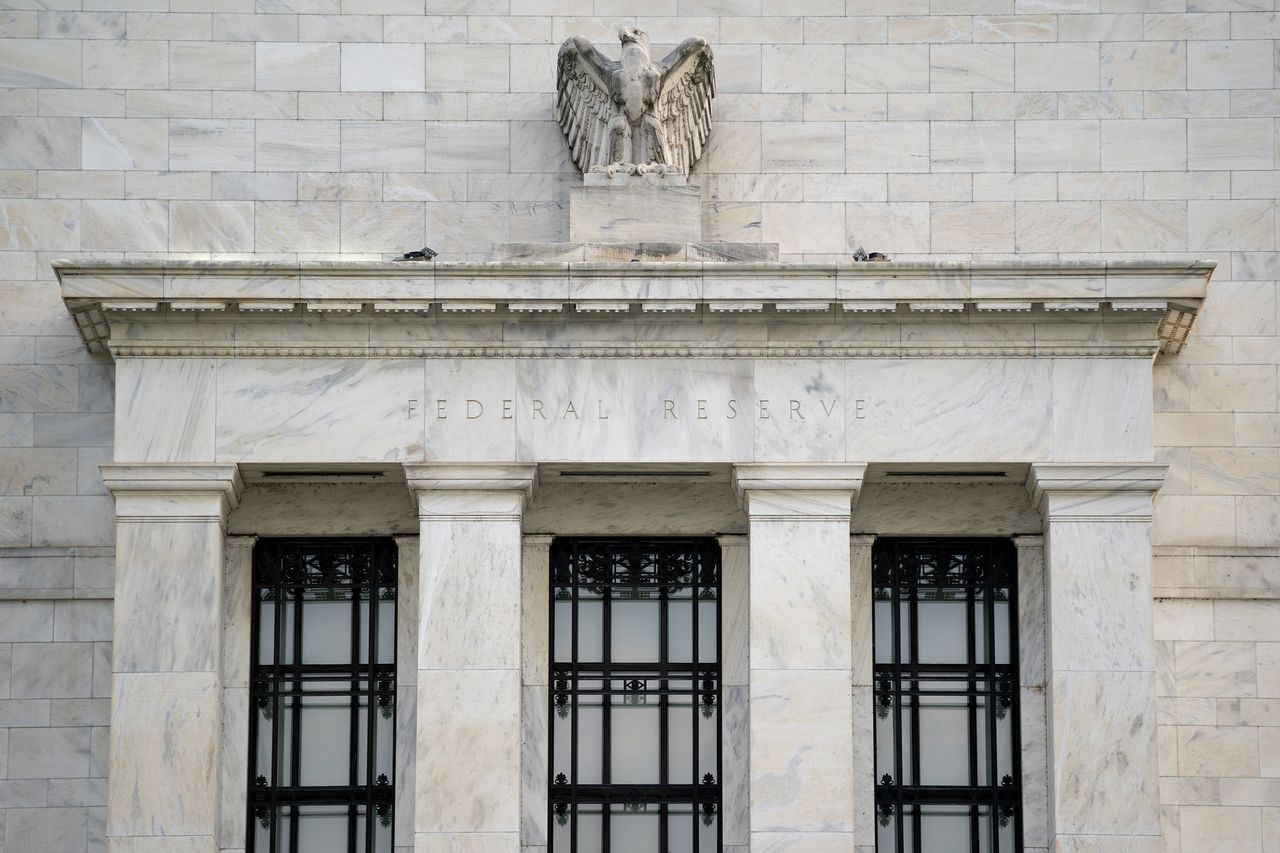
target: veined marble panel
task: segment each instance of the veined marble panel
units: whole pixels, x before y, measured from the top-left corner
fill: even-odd
[[[1154,674],[1147,672],[1055,672],[1051,677],[1049,701],[1051,719],[1053,826],[1058,836],[1084,834],[1113,835],[1154,835],[1158,833],[1158,810],[1154,694]]]
[[[228,525],[230,533],[270,536],[309,535],[381,535],[418,534],[419,524],[413,497],[401,482],[383,483],[346,482],[341,484],[289,483],[256,483],[247,486],[242,494],[240,505],[229,516]],[[401,580],[403,584],[407,566],[416,576],[416,557],[413,565],[401,563]],[[334,506],[341,504],[342,512],[335,513]]]
[[[1101,523],[1053,522],[1047,538],[1048,563],[1047,598],[1051,667],[1052,671],[1151,671],[1153,667],[1150,536],[1149,525],[1134,523]]]
[[[738,686],[725,684],[722,689],[722,814],[723,840],[725,845],[748,845],[750,838],[750,767],[749,763],[750,723],[749,689],[746,685]]]
[[[527,687],[533,685],[549,685],[549,552],[552,536],[534,535],[523,537],[521,561],[521,644],[522,684]]]
[[[127,523],[117,525],[117,559],[113,664],[115,673],[200,672],[216,676],[221,640],[222,579],[223,553],[221,530],[215,522],[180,522],[147,524]]]
[[[747,518],[736,502],[729,483],[673,481],[656,483],[612,483],[588,482],[545,474],[526,511],[523,525],[526,533],[554,533],[564,535],[704,535],[709,531],[736,534],[747,533]]]
[[[842,670],[847,680],[851,653],[851,604],[847,523],[802,520],[792,521],[752,521],[750,537],[751,581],[750,587],[751,613],[750,659],[753,673],[759,669]]]
[[[216,827],[218,766],[211,751],[218,740],[220,694],[216,672],[191,673],[117,673],[113,681],[107,837],[126,836],[208,836],[212,842]]]
[[[216,363],[214,458],[220,461],[264,462],[401,461],[675,462],[810,461],[1025,461],[1029,459],[1149,457],[1149,366],[1143,360],[955,359],[551,359],[354,359],[236,358]],[[123,453],[152,458],[183,456],[208,458],[208,393],[183,375],[207,360],[148,363],[160,375],[164,393],[178,400],[202,395],[184,408],[157,397],[174,422],[155,426],[127,413],[151,411],[153,393],[132,390],[146,375],[122,377],[122,400],[137,399],[118,425]],[[631,325],[602,322],[591,326],[593,335],[634,337]],[[1118,387],[1133,404],[1122,411],[1098,402],[1114,396]],[[156,428],[172,437],[150,435]]]
[[[415,832],[519,833],[521,709],[519,670],[506,670],[461,671],[437,670],[419,672],[417,719],[417,794]]]
[[[118,462],[172,462],[181,461],[212,462],[214,457],[215,402],[214,397],[216,361],[206,359],[124,359],[116,361],[116,387],[114,460]]]
[[[751,687],[750,789],[752,833],[802,833],[831,832],[848,834],[853,832],[852,756],[853,722],[849,672],[842,670],[753,670]]]
[[[986,535],[1037,534],[1042,530],[1043,520],[1028,499],[1025,488],[1019,485],[931,483],[926,485],[868,482],[863,487],[851,521],[853,531],[881,535]]]
[[[413,850],[417,853],[520,853],[520,838],[514,833],[467,833],[417,833]]]
[[[866,401],[862,406],[846,406],[846,453],[850,460],[909,461],[970,460],[1017,461],[1048,458],[1051,431],[1050,362],[1037,360],[992,359],[951,361],[899,360],[846,360],[845,386],[850,399]]]
[[[423,523],[420,541],[418,670],[520,670],[521,534],[518,521],[456,521]],[[457,499],[473,494],[469,492],[436,493]]]
[[[521,806],[520,843],[528,845],[543,845],[547,844],[548,760],[549,735],[547,715],[549,707],[549,687],[545,686],[523,686],[522,692]]]
[[[359,360],[278,359],[257,361],[227,360],[218,365],[216,459],[230,461],[263,461],[276,463],[310,461],[376,462],[422,460],[424,415],[409,402],[423,399],[423,361],[385,359]]]
[[[1060,359],[1053,362],[1052,387],[1053,403],[1053,460],[1068,462],[1142,461],[1152,459],[1152,373],[1150,365],[1141,360],[1105,359]]]

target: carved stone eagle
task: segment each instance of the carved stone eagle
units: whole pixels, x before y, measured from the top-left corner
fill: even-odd
[[[558,58],[556,113],[576,165],[584,172],[641,174],[650,173],[686,175],[703,151],[709,138],[715,85],[711,48],[703,38],[688,38],[656,65],[650,59],[648,34],[636,28],[624,27],[618,32],[622,43],[621,62],[606,59],[584,36],[574,36],[563,42]]]

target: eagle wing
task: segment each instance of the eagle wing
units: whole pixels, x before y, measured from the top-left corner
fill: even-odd
[[[602,165],[607,125],[612,112],[610,101],[610,80],[620,64],[606,59],[585,37],[575,36],[566,40],[560,49],[557,64],[557,90],[555,106],[558,122],[567,139],[572,160],[584,174],[594,165]]]
[[[692,37],[686,39],[658,64],[662,77],[656,113],[663,126],[672,161],[669,165],[687,174],[702,153],[710,136],[715,85],[712,50],[705,39]]]

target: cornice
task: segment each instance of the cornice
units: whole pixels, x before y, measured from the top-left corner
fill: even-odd
[[[233,314],[294,321],[311,316],[381,317],[430,315],[438,322],[480,316],[519,318],[540,315],[565,323],[598,321],[603,316],[697,315],[704,323],[747,315],[787,318],[819,315],[843,323],[879,322],[903,315],[944,319],[1044,311],[1045,316],[1069,320],[1125,312],[1152,321],[1163,352],[1177,352],[1185,341],[1215,266],[1215,262],[1105,261],[1071,262],[1043,261],[900,263],[674,262],[456,263],[177,261],[54,261],[64,300],[89,350],[106,350],[113,320],[137,314],[179,324],[201,314]],[[615,348],[410,346],[406,347],[234,346],[172,341],[161,344],[122,343],[112,350],[122,356],[210,355],[224,357],[412,355],[430,357],[720,357],[825,356],[1031,357],[1089,355],[1149,355],[1154,347],[1134,346],[1121,353],[1094,347],[974,347],[964,343],[934,347],[808,347],[801,340],[793,353],[780,348],[668,349],[654,346]]]

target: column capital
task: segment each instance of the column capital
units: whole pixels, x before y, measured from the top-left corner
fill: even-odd
[[[1026,484],[1032,503],[1048,521],[1115,521],[1150,522],[1152,513],[1152,498],[1163,482],[1167,465],[1151,463],[1032,463]]]
[[[229,514],[238,504],[244,486],[236,464],[146,463],[108,463],[100,466],[104,484],[116,500],[116,522],[122,523],[165,522],[206,522],[215,521],[224,526]]]
[[[819,520],[848,520],[864,479],[867,466],[863,463],[754,463],[735,465],[733,469],[733,483],[739,502],[752,519]]]
[[[417,498],[420,521],[518,521],[536,485],[538,468],[532,464],[435,463],[421,464],[404,464],[407,485]]]

